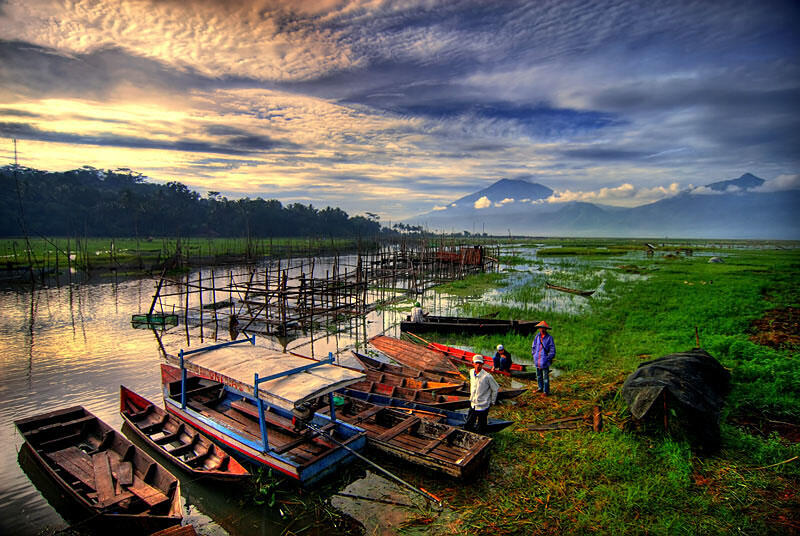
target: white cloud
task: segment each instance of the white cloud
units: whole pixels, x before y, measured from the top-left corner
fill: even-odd
[[[489,200],[487,196],[483,196],[474,202],[474,208],[479,209],[487,208],[491,206],[492,202]]]
[[[451,205],[450,206],[454,208],[457,207],[457,203],[451,203]]]
[[[699,186],[699,187],[691,189],[690,192],[693,195],[720,195],[726,192],[712,189],[705,186]]]
[[[784,174],[786,175],[781,175],[774,179],[766,181],[759,187],[753,189],[753,191],[760,192],[774,192],[790,190],[796,190],[800,189],[800,174]]]
[[[440,211],[447,210],[448,207],[446,206],[440,206],[436,205],[438,206],[434,206],[432,210],[435,211]]]
[[[506,198],[501,201],[494,204],[495,207],[501,207],[507,204],[510,204],[515,202],[515,198]]]
[[[624,183],[617,187],[605,187],[595,191],[573,191],[568,189],[561,191],[554,191],[553,195],[545,200],[549,203],[561,203],[575,201],[597,203],[616,206],[635,206],[656,201],[664,198],[673,196],[680,192],[680,186],[676,181],[667,186],[658,186],[650,188],[638,188],[629,183]]]

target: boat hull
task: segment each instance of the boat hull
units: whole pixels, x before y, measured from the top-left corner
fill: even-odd
[[[337,409],[338,417],[366,430],[369,447],[429,470],[448,475],[457,478],[462,478],[472,473],[485,462],[488,457],[492,440],[487,437],[415,415],[402,412],[390,407],[382,407],[352,398],[345,398],[345,404]]]
[[[183,408],[180,402],[180,389],[177,390],[177,400],[170,384],[176,385],[176,378],[180,378],[180,369],[162,363],[162,383],[164,390],[165,407],[168,412],[205,434],[230,453],[253,465],[270,467],[297,481],[304,486],[310,486],[332,474],[344,465],[353,462],[355,458],[351,451],[358,452],[366,446],[366,437],[361,429],[337,421],[336,430],[346,447],[334,446],[307,462],[301,463],[291,458],[290,451],[279,453],[271,446],[265,451],[261,443],[248,438],[245,430],[229,419],[212,415],[205,409],[198,411],[188,404]],[[329,416],[315,414],[312,424],[320,429],[331,424]],[[292,421],[291,413],[275,406],[269,410],[275,412],[280,419]],[[220,384],[227,398],[235,398],[236,395]],[[187,378],[200,378],[202,377],[189,373]],[[203,379],[211,383],[217,383],[207,379]]]
[[[240,481],[250,477],[250,473],[236,461],[223,452],[218,452],[214,443],[197,429],[185,423],[183,430],[179,429],[181,420],[161,408],[155,407],[151,402],[123,386],[120,386],[120,413],[129,429],[152,449],[190,475],[196,480],[208,480],[232,482]],[[173,438],[169,443],[162,440],[169,438],[171,433]]]
[[[26,454],[61,491],[71,506],[70,515],[74,516],[78,510],[83,522],[99,530],[121,534],[146,534],[179,524],[182,520],[179,480],[121,434],[80,406],[14,421],[25,441],[22,447]],[[68,434],[58,437],[59,428]]]
[[[469,335],[488,335],[503,334],[511,332],[523,335],[533,334],[536,330],[535,326],[537,322],[533,321],[502,320],[487,318],[472,318],[429,316],[422,322],[402,321],[400,326],[402,332],[421,333],[428,333],[432,332],[443,333],[457,333]]]
[[[463,427],[466,421],[467,414],[417,403],[389,397],[382,395],[371,393],[365,393],[345,388],[338,391],[341,394],[369,402],[377,405],[412,410],[418,410],[429,413],[440,415],[448,425],[458,427]],[[495,419],[490,417],[487,422],[486,433],[494,433],[499,431],[514,423],[511,421]]]

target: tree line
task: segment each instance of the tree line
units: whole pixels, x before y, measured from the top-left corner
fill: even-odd
[[[150,182],[142,175],[127,169],[101,170],[88,166],[66,172],[51,172],[10,165],[0,169],[0,236],[105,236],[126,237],[167,236],[286,237],[309,236],[338,237],[367,237],[396,232],[382,227],[375,214],[369,213],[365,216],[350,216],[341,209],[329,207],[318,209],[311,205],[295,203],[284,206],[279,200],[256,198],[229,199],[212,190],[204,197],[178,181],[159,184]]]

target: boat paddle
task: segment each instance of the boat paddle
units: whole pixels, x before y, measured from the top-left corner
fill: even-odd
[[[423,488],[418,488],[400,478],[354,450],[336,439],[326,432],[314,425],[309,423],[302,423],[307,427],[321,435],[341,447],[342,447],[357,457],[398,482],[407,488],[415,492],[436,503],[440,511],[443,509],[443,501]]]

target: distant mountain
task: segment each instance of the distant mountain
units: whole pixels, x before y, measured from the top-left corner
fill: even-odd
[[[522,179],[501,179],[487,188],[461,198],[453,202],[459,207],[474,207],[474,203],[483,197],[487,198],[494,203],[499,203],[506,199],[511,199],[520,200],[527,199],[532,200],[545,199],[549,197],[553,194],[553,190],[547,187],[537,183],[531,183]]]
[[[776,192],[761,192],[756,189],[768,182],[749,173],[738,178],[714,182],[694,190],[686,190],[676,195],[653,203],[631,208],[602,206],[583,202],[553,203],[543,202],[553,191],[549,187],[523,180],[503,179],[484,189],[457,200],[446,209],[421,215],[407,221],[443,231],[464,231],[503,234],[509,233],[531,235],[574,236],[746,238],[800,239],[800,219],[796,216],[800,203],[800,190]],[[492,204],[483,208],[475,208],[475,202],[485,196]]]
[[[719,181],[706,185],[707,188],[717,191],[726,191],[732,188],[742,190],[749,190],[760,186],[764,184],[765,180],[757,177],[749,173],[746,173],[737,179]]]

